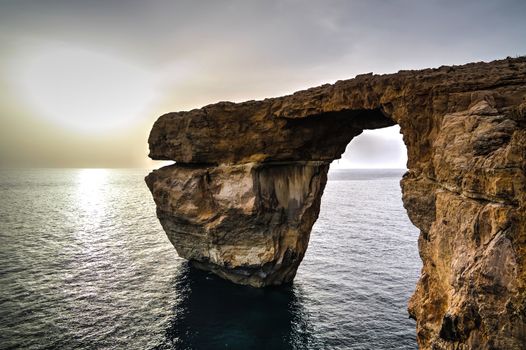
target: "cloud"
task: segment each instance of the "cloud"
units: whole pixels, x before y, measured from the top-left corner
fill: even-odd
[[[407,157],[407,152],[401,135],[399,126],[397,125],[388,128],[372,130],[366,130],[350,142],[340,161],[336,162],[332,168],[397,168],[401,169],[406,167]]]
[[[124,149],[144,149],[144,153],[137,154],[136,159],[145,159],[148,130],[156,115],[169,111],[194,108],[221,100],[237,101],[283,95],[298,90],[367,72],[386,73],[404,69],[413,69],[494,59],[526,53],[526,22],[523,17],[526,12],[526,1],[518,0],[487,1],[417,0],[330,0],[324,1],[292,0],[216,0],[204,1],[132,0],[128,1],[108,0],[77,1],[59,0],[16,1],[0,0],[0,72],[9,69],[4,62],[21,59],[47,42],[54,42],[114,57],[121,57],[158,78],[155,93],[160,97],[157,105],[153,107],[143,130],[127,135],[125,148],[111,140],[98,141],[97,147],[116,150],[98,155],[105,165],[117,159],[128,159],[128,155],[117,153]],[[38,137],[29,136],[27,126],[41,122],[38,113],[26,113],[24,96],[14,96],[5,74],[0,74],[0,87],[7,92],[0,95],[0,127],[1,159],[23,158],[23,152],[32,152],[30,148],[18,147],[25,137],[41,140],[36,149],[45,149],[52,143],[65,160],[70,158],[71,139],[50,128],[40,128]],[[362,162],[378,142],[360,141],[353,157]],[[93,146],[88,139],[76,148]],[[87,166],[92,165],[92,158],[84,158]],[[388,149],[373,152],[385,155]],[[80,157],[74,164],[84,164]],[[5,149],[15,150],[7,156]]]

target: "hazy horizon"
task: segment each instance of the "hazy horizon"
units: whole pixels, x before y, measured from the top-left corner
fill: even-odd
[[[526,20],[526,1],[430,1],[425,3],[413,0],[386,1],[233,1],[179,2],[159,1],[90,1],[74,2],[59,0],[28,1],[20,2],[0,0],[0,134],[0,167],[149,168],[161,166],[147,158],[147,139],[151,126],[158,116],[167,112],[193,109],[224,100],[237,102],[279,96],[364,73],[393,73],[402,69],[416,69],[499,59],[526,53]],[[382,168],[405,168],[405,149],[396,128],[363,133],[350,144],[351,149],[335,167]]]

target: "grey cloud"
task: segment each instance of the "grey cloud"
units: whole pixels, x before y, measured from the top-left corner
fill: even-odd
[[[354,166],[361,167],[374,167],[379,164],[384,164],[388,167],[394,167],[401,168],[405,167],[407,156],[405,145],[403,144],[402,137],[398,132],[399,128],[396,127],[389,131],[393,131],[389,137],[385,137],[385,132],[381,135],[376,131],[372,131],[360,135],[356,137],[351,141],[342,157]]]
[[[170,61],[176,57],[208,55],[207,60],[213,61],[214,54],[229,55],[270,67],[276,65],[295,66],[324,64],[363,51],[382,52],[386,59],[407,56],[409,48],[418,55],[433,55],[427,50],[431,42],[435,48],[434,54],[442,55],[441,50],[448,51],[465,47],[473,50],[475,45],[487,45],[475,50],[494,56],[498,50],[509,49],[509,41],[515,45],[524,35],[526,28],[523,18],[526,11],[526,2],[522,1],[369,1],[155,1],[43,1],[3,1],[0,27],[4,34],[51,37],[66,41],[83,42],[122,50],[152,64]]]
[[[0,71],[7,69],[4,63],[16,56],[17,51],[39,41],[53,41],[113,53],[164,77],[162,88],[164,111],[193,108],[220,100],[239,100],[274,96],[366,72],[386,73],[402,69],[413,69],[494,59],[526,53],[526,0],[477,1],[429,0],[325,0],[271,0],[261,1],[239,0],[179,1],[157,0],[86,0],[82,1],[60,0],[0,0]],[[6,151],[33,154],[30,147],[20,147],[19,136],[10,128],[2,128],[0,132],[1,158],[14,158],[16,154],[4,155]],[[20,130],[26,129],[20,120],[30,121],[31,117],[17,115],[15,102],[4,92],[0,97],[0,115],[9,121],[3,125],[17,124]],[[42,144],[56,144],[53,150],[67,150],[72,141],[53,130],[47,130],[39,136]],[[167,67],[189,61],[195,68],[187,73],[193,77],[184,81],[172,75]],[[359,148],[349,156],[364,159],[375,148],[386,143],[357,142]],[[131,148],[144,144],[148,129],[126,137],[122,142]],[[100,141],[101,148],[122,150],[108,140]],[[5,75],[0,73],[0,89],[9,90]],[[76,148],[91,147],[89,139],[75,143]],[[374,154],[388,154],[390,146],[373,152]],[[112,159],[128,159],[116,151]],[[91,164],[92,158],[86,158],[86,164]]]

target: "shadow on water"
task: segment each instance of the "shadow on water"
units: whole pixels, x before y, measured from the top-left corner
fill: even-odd
[[[299,292],[297,287],[291,286],[275,287],[260,289],[236,285],[221,279],[209,273],[198,270],[185,263],[175,281],[175,287],[178,297],[173,308],[173,316],[165,332],[165,340],[155,349],[217,349],[221,348],[236,349],[307,349],[311,340],[312,331],[310,328],[307,315],[298,296]]]

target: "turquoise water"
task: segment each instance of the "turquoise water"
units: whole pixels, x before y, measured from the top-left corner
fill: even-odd
[[[406,306],[417,280],[421,264],[417,250],[417,229],[411,225],[402,206],[399,182],[403,171],[384,170],[332,172],[324,194],[320,216],[313,229],[307,254],[292,285],[278,288],[256,289],[234,285],[189,267],[185,261],[178,258],[156,219],[154,203],[143,181],[147,170],[73,169],[47,170],[1,170],[0,178],[0,349],[7,349],[324,349],[416,349],[415,324],[408,316]]]

